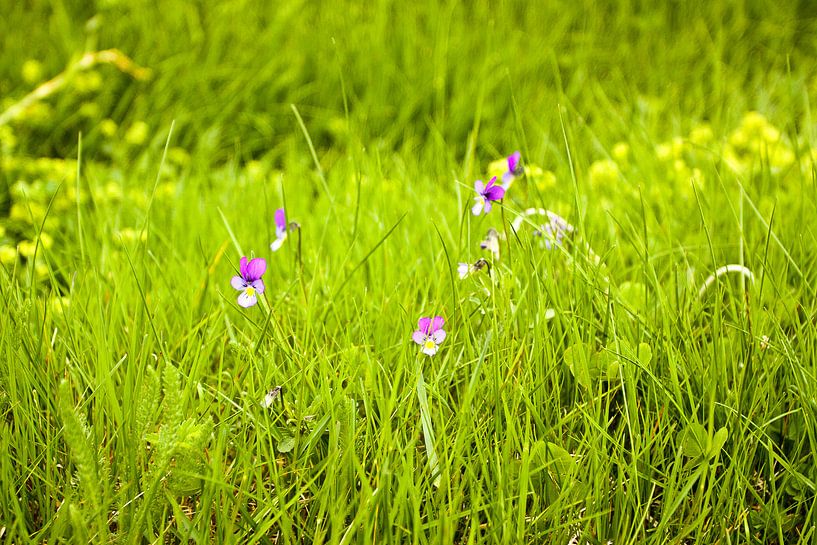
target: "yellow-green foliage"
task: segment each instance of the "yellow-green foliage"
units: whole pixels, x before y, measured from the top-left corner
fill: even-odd
[[[109,476],[101,457],[104,450],[99,448],[95,443],[84,416],[74,405],[71,390],[67,380],[60,382],[59,395],[60,416],[63,424],[63,435],[69,450],[71,460],[77,476],[78,488],[74,497],[70,499],[71,519],[74,524],[74,529],[81,534],[90,529],[94,540],[103,541],[108,533],[107,518],[107,509],[104,502],[107,495],[106,490]]]

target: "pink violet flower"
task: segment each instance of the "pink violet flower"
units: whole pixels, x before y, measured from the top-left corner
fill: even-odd
[[[262,277],[266,270],[266,261],[262,258],[255,258],[249,261],[243,256],[240,262],[240,275],[233,276],[231,280],[231,286],[235,289],[241,291],[237,300],[240,306],[246,308],[253,306],[257,303],[257,294],[263,294],[265,289]]]
[[[287,227],[285,212],[283,208],[280,208],[275,211],[274,218],[276,226],[276,239],[270,246],[272,251],[278,251],[287,237],[288,225]]]
[[[479,215],[484,211],[485,214],[489,213],[492,207],[492,202],[501,200],[504,196],[505,192],[505,188],[496,184],[496,175],[486,185],[481,180],[477,180],[474,187],[477,194],[475,198],[476,203],[472,208],[473,215]]]
[[[521,155],[519,151],[516,151],[507,157],[508,170],[502,175],[502,187],[508,189],[515,179],[517,177],[524,173],[524,170],[521,164]]]
[[[440,345],[446,337],[446,332],[441,328],[444,324],[444,319],[438,315],[434,317],[421,317],[418,322],[418,329],[413,333],[412,338],[414,342],[422,347],[421,351],[429,356],[436,354]]]

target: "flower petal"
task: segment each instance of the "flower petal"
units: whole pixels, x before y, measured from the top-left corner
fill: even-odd
[[[257,280],[256,280],[251,283],[251,287],[255,289],[257,293],[262,294],[263,294],[265,290],[265,286],[263,280],[259,279]]]
[[[236,275],[232,277],[230,282],[232,287],[237,290],[243,290],[246,286],[246,281],[240,276]]]
[[[467,263],[459,263],[458,268],[458,272],[460,279],[464,279],[469,274],[470,270],[470,265]]]
[[[516,177],[516,175],[511,172],[505,172],[502,176],[502,187],[506,190],[510,188]]]
[[[267,408],[271,407],[275,401],[281,394],[281,386],[277,386],[267,392],[264,398],[260,403],[261,407]]]
[[[476,180],[474,186],[476,193],[481,195],[485,189],[485,184],[480,180]]]
[[[503,198],[505,194],[505,188],[499,185],[495,185],[486,190],[485,195],[486,200],[493,201],[499,200]]]
[[[492,207],[491,201],[486,199],[485,198],[483,209],[485,214],[487,214],[491,211]]]
[[[429,328],[431,324],[431,317],[421,317],[418,321],[418,329],[426,335],[430,334]]]
[[[238,297],[237,301],[240,306],[246,308],[253,306],[257,303],[257,297],[254,293],[252,294],[248,294],[247,291],[243,291]]]
[[[247,279],[247,273],[248,261],[246,257],[247,256],[242,256],[241,260],[240,261],[240,274],[243,278]]]
[[[260,279],[263,274],[265,273],[267,265],[265,259],[261,258],[253,258],[249,263],[247,267],[247,275],[245,278],[250,282],[254,280]]]
[[[516,151],[507,157],[508,169],[510,173],[516,174],[520,159],[521,155],[519,151]]]
[[[483,210],[485,203],[485,202],[484,198],[480,196],[475,198],[477,202],[475,204],[472,208],[472,211],[473,215],[477,216],[481,214]]]
[[[431,336],[432,341],[436,344],[438,345],[442,343],[445,339],[446,337],[446,332],[441,329],[436,330]]]
[[[274,214],[274,220],[277,228],[284,230],[286,229],[286,220],[285,213],[283,208],[278,208]]]
[[[284,238],[279,238],[274,241],[270,246],[270,247],[272,251],[276,251],[280,249],[283,244],[284,240],[285,242],[286,237],[282,237]]]
[[[435,316],[432,321],[431,323],[431,327],[430,332],[433,333],[441,329],[444,324],[444,319],[440,316]]]
[[[495,238],[487,240],[481,245],[481,249],[490,251],[494,256],[495,258],[499,258],[500,251],[499,240]]]
[[[426,354],[430,356],[431,356],[435,355],[438,350],[438,346],[435,344],[432,346],[426,346],[424,345],[421,351]]]
[[[490,181],[486,184],[485,189],[482,193],[485,194],[493,187],[495,186],[497,177],[493,176]]]
[[[426,338],[426,336],[422,331],[418,330],[415,330],[412,335],[412,339],[416,344],[421,345],[425,342]]]

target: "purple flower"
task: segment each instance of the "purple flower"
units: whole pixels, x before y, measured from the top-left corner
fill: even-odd
[[[263,294],[265,289],[264,283],[261,279],[266,270],[266,261],[262,258],[254,258],[248,262],[247,257],[242,257],[240,263],[240,275],[233,276],[231,280],[231,286],[235,289],[241,291],[237,300],[240,306],[246,308],[253,306],[257,303],[257,294]]]
[[[283,208],[280,208],[275,211],[274,218],[276,226],[276,239],[270,246],[272,251],[276,251],[280,248],[287,237],[287,226],[285,213]]]
[[[418,329],[413,333],[412,338],[414,342],[422,347],[421,351],[429,356],[433,356],[437,351],[439,346],[446,337],[446,333],[442,328],[445,319],[436,315],[433,319],[429,317],[421,317],[418,322]]]
[[[505,192],[505,188],[496,184],[496,175],[485,185],[481,180],[477,180],[474,187],[477,194],[475,198],[476,203],[472,208],[473,215],[480,215],[484,211],[485,214],[489,213],[492,207],[492,202],[501,200],[504,196]]]
[[[509,188],[517,176],[518,177],[525,171],[521,165],[521,155],[519,151],[516,151],[507,157],[508,170],[502,175],[502,185],[505,189]]]

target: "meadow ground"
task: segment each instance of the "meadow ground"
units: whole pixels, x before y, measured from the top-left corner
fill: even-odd
[[[673,2],[647,8],[637,2],[308,2],[54,1],[3,2],[0,31],[0,541],[6,543],[655,543],[814,543],[817,514],[817,268],[817,129],[810,108],[817,89],[817,11],[811,2]],[[475,182],[508,172],[507,157],[518,149],[522,159],[501,190],[484,190],[492,210],[474,215]]]

